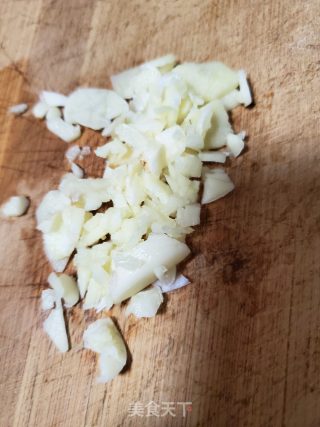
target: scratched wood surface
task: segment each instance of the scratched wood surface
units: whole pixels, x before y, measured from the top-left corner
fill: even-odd
[[[232,1],[82,0],[1,0],[0,8],[0,202],[17,193],[27,194],[33,202],[25,218],[0,221],[0,427],[105,426],[269,426],[316,427],[320,425],[320,262],[320,180],[319,95],[320,87],[319,2],[247,0]],[[125,319],[118,308],[114,312],[132,355],[131,365],[111,384],[95,385],[96,360],[92,352],[82,350],[81,337],[84,329],[96,316],[77,307],[68,313],[73,349],[65,355],[58,354],[42,331],[43,315],[39,308],[39,296],[50,270],[43,254],[40,234],[35,231],[34,211],[42,196],[56,185],[67,167],[63,157],[66,146],[29,115],[13,118],[7,114],[8,106],[21,102],[33,102],[42,88],[67,92],[80,85],[109,86],[108,77],[113,73],[168,52],[175,52],[181,60],[201,61],[219,59],[236,68],[243,67],[249,72],[256,104],[252,109],[239,109],[233,113],[234,128],[248,130],[248,150],[230,166],[230,173],[237,186],[236,191],[224,199],[203,208],[202,223],[190,240],[194,256],[183,269],[192,281],[192,285],[169,296],[164,311],[154,319],[138,321]],[[163,406],[173,401],[177,416],[130,416],[129,405],[133,402],[146,406],[151,401]],[[86,169],[97,177],[102,168],[93,157],[86,160]],[[93,132],[85,132],[80,144],[98,145],[99,137]],[[192,402],[192,408],[184,418],[178,402]]]

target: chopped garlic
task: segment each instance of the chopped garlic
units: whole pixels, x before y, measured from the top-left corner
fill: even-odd
[[[43,326],[45,331],[53,342],[57,348],[60,352],[64,352],[68,351],[69,347],[68,339],[67,335],[66,328],[61,302],[58,298],[56,301],[56,308],[53,309],[45,321]]]
[[[74,162],[81,153],[82,155],[82,151],[81,148],[77,145],[73,145],[65,152],[65,156],[66,158],[69,162],[70,163]]]
[[[22,103],[20,104],[14,105],[9,108],[8,111],[10,113],[16,115],[20,115],[24,113],[28,110],[28,105],[26,103]]]
[[[95,243],[100,239],[109,234],[113,234],[117,232],[120,228],[122,224],[126,212],[122,209],[113,207],[108,209],[105,213],[98,213],[90,218],[84,225],[79,243],[81,247],[82,246],[89,246]]]
[[[48,129],[53,133],[66,142],[70,142],[74,140],[79,138],[81,133],[80,127],[81,126],[77,125],[74,126],[69,123],[65,122],[62,118],[57,117],[53,118],[46,121]]]
[[[231,180],[226,173],[222,171],[217,173],[207,173],[205,176],[203,193],[201,203],[204,204],[210,203],[223,197],[234,189],[234,185]]]
[[[199,203],[194,203],[196,204],[187,205],[178,209],[177,212],[177,223],[184,227],[194,226],[200,224],[200,213],[201,207]]]
[[[127,357],[124,343],[123,343],[117,347],[113,345],[113,346],[108,347],[107,351],[100,354],[99,359],[100,376],[97,379],[97,383],[105,383],[110,381],[116,377],[122,370],[125,366]]]
[[[187,177],[192,177],[197,178],[201,177],[202,165],[201,161],[198,156],[191,154],[183,153],[183,154],[175,159],[173,164],[172,167],[174,167],[177,173],[181,174]]]
[[[71,162],[71,168],[73,175],[80,179],[84,177],[84,172],[82,168],[75,163],[73,162]]]
[[[232,132],[231,124],[230,124],[228,115],[224,107],[222,102],[217,99],[214,103],[213,113],[211,123],[211,127],[208,131],[205,138],[205,149],[214,149],[223,147],[226,143],[226,138],[228,134]]]
[[[106,309],[110,309],[113,304],[113,299],[110,293],[108,283],[109,279],[109,275],[101,267],[100,273],[102,273],[105,277],[98,281],[93,276],[89,281],[83,307],[83,309],[86,310],[94,308],[98,311],[102,305]],[[96,275],[98,267],[96,267],[96,271],[94,272]]]
[[[97,244],[90,248],[78,247],[77,252],[74,258],[74,263],[77,269],[78,277],[78,286],[81,298],[85,296],[91,280],[94,275],[96,279],[100,281],[100,277],[97,277],[96,272],[102,269],[106,272],[106,267],[110,265],[110,252],[112,248],[112,244],[109,242],[103,242],[105,243]],[[97,283],[100,288],[97,289],[100,293],[96,301],[85,301],[95,307],[100,307],[101,300],[107,295],[108,278],[104,284]],[[94,284],[91,290],[91,295],[94,290]],[[106,280],[105,276],[102,280]]]
[[[160,278],[162,278],[168,271],[168,270],[165,266],[161,265],[159,265],[154,268],[154,273],[156,277],[160,280]]]
[[[195,93],[206,101],[210,101],[221,97],[237,87],[238,83],[237,74],[226,66],[220,62],[210,62],[208,63],[199,64],[191,63],[187,63],[179,65],[174,69],[174,72],[181,76]]]
[[[57,118],[61,118],[62,115],[60,109],[56,107],[49,107],[48,111],[46,115],[46,118],[48,121],[53,120]]]
[[[100,375],[97,380],[99,382],[104,383],[111,380],[122,371],[127,359],[127,353],[125,345],[117,328],[111,318],[104,318],[96,321],[89,326],[84,333],[83,337],[84,343],[84,348],[89,349],[99,354],[100,371]]]
[[[233,90],[223,97],[221,100],[226,110],[229,111],[241,104],[241,95],[239,90]]]
[[[154,283],[154,285],[160,287],[163,293],[171,292],[187,285],[190,284],[190,280],[181,274],[180,274],[170,283],[163,283],[162,281],[158,280]]]
[[[39,102],[35,104],[32,110],[33,116],[39,119],[43,119],[46,115],[49,109],[49,107],[45,102],[41,101],[39,101]]]
[[[104,128],[107,124],[109,120],[114,118],[126,112],[128,109],[127,103],[113,91],[104,89],[82,88],[73,92],[67,99],[64,110],[64,118],[67,123],[78,124],[97,130]]]
[[[110,187],[110,182],[106,179],[95,179],[91,178],[85,179],[80,179],[76,177],[72,174],[66,174],[62,179],[60,183],[60,191],[68,197],[73,203],[80,202],[80,199],[83,204],[83,208],[87,211],[92,211],[98,209],[102,203],[110,201],[110,194],[107,187]]]
[[[127,316],[131,314],[139,318],[146,317],[151,317],[155,316],[160,306],[163,301],[163,297],[160,288],[156,286],[152,286],[151,288],[140,292],[132,296],[126,310],[126,314]]]
[[[62,274],[58,275],[54,273],[51,273],[48,278],[48,281],[50,285],[55,292],[57,296],[65,301],[65,307],[71,307],[77,303],[79,299],[79,293],[76,282],[74,278],[66,274]]]
[[[243,140],[245,136],[245,133],[244,135],[240,134],[236,135],[231,133],[227,135],[227,147],[230,151],[233,156],[235,157],[239,156],[242,151],[244,148],[244,142]]]
[[[67,206],[60,214],[58,226],[52,230],[43,234],[44,248],[47,256],[53,267],[53,262],[67,258],[71,255],[77,244],[79,239],[84,220],[84,210],[73,206]]]
[[[69,259],[69,257],[67,257],[57,260],[51,260],[50,262],[52,267],[55,272],[60,273],[64,271],[68,263]]]
[[[161,265],[154,269],[154,273],[158,279],[157,283],[158,282],[162,285],[167,286],[171,286],[171,284],[175,282],[176,278],[176,275],[177,271],[176,266],[173,267],[168,270],[167,268]]]
[[[55,304],[56,298],[57,298],[54,289],[46,289],[42,291],[41,296],[41,305],[43,310],[48,310],[53,308]]]
[[[36,211],[36,218],[38,227],[39,229],[39,225],[45,222],[50,221],[50,223],[55,214],[62,211],[66,207],[71,205],[71,200],[67,197],[59,190],[52,190],[45,195],[41,202]]]
[[[241,101],[246,107],[250,105],[252,102],[252,98],[250,88],[247,80],[247,76],[245,71],[241,69],[238,73],[239,82],[240,90],[240,97]]]
[[[171,238],[164,234],[151,234],[147,240],[140,243],[128,252],[131,256],[138,258],[145,263],[134,271],[123,268],[119,268],[113,271],[111,292],[115,303],[119,303],[138,292],[153,282],[156,277],[153,269],[158,265],[163,265],[168,269],[176,265],[188,256],[190,251],[187,245],[183,243]]]
[[[154,60],[148,61],[145,65],[162,69],[164,67],[166,68],[166,72],[167,71],[171,70],[177,61],[177,60],[176,56],[172,54],[169,54],[158,58]]]
[[[200,153],[199,154],[199,158],[204,162],[210,162],[225,163],[226,159],[226,154],[222,152],[208,151],[204,151]]]
[[[25,196],[13,196],[7,201],[2,205],[0,211],[3,216],[8,217],[15,217],[23,215],[28,209],[30,203],[29,199]]]
[[[40,95],[40,99],[47,105],[50,107],[64,107],[66,103],[67,99],[67,97],[66,96],[56,92],[48,91],[42,91]]]
[[[46,330],[61,350],[68,348],[60,298],[64,300],[66,306],[73,306],[81,296],[84,309],[107,310],[131,297],[126,312],[141,317],[154,317],[163,300],[162,292],[170,292],[191,283],[185,276],[176,274],[177,264],[189,256],[190,250],[185,243],[186,237],[200,221],[199,191],[203,182],[202,204],[217,200],[233,190],[234,184],[223,169],[204,166],[202,162],[224,163],[227,157],[236,158],[243,149],[245,133],[234,134],[227,112],[240,104],[250,105],[251,95],[244,70],[237,73],[218,61],[201,64],[190,63],[178,65],[174,55],[166,55],[115,75],[111,79],[114,90],[94,88],[78,88],[67,97],[54,92],[43,92],[33,112],[39,119],[46,116],[48,129],[67,142],[77,139],[81,135],[80,125],[101,131],[100,135],[109,138],[95,150],[95,154],[106,161],[102,178],[84,178],[83,171],[74,161],[91,152],[89,147],[72,146],[65,154],[73,172],[63,176],[57,191],[48,192],[36,212],[37,227],[43,234],[45,251],[54,271],[63,272],[74,250],[73,262],[77,272],[77,283],[69,275],[52,273],[48,279],[53,289],[45,290],[42,296],[43,306],[49,308],[56,306],[47,320]],[[111,319],[104,318],[93,323],[84,333],[84,346],[99,353],[100,375],[98,382],[110,381],[122,370],[127,358],[126,348],[119,333]],[[104,203],[111,203],[112,207],[104,207]],[[224,147],[224,151],[212,151]],[[58,335],[54,323],[58,324]]]

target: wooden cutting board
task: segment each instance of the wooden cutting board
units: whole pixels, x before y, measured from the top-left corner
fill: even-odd
[[[17,192],[31,196],[31,208],[26,216],[13,220],[1,220],[0,331],[0,426],[32,427],[63,426],[215,426],[274,426],[316,427],[320,425],[320,238],[320,165],[319,114],[320,26],[318,1],[241,1],[205,0],[172,1],[26,0],[14,1],[2,0],[0,6],[0,203]],[[64,158],[66,145],[51,134],[29,114],[16,118],[7,114],[7,107],[20,102],[34,102],[40,89],[50,89],[67,93],[79,85],[108,86],[111,74],[168,52],[175,52],[181,60],[200,61],[219,59],[234,67],[247,69],[254,92],[255,105],[250,109],[239,108],[232,114],[235,129],[248,131],[248,150],[228,168],[237,189],[224,199],[203,208],[202,222],[190,239],[194,257],[183,269],[193,284],[170,295],[161,314],[150,320],[126,320],[118,308],[113,311],[130,349],[131,361],[127,370],[109,385],[96,385],[97,365],[94,353],[81,350],[83,329],[97,317],[93,312],[83,313],[78,306],[68,313],[72,350],[64,355],[58,354],[42,331],[44,316],[39,307],[39,297],[50,270],[42,250],[41,236],[35,229],[34,211],[42,196],[57,185],[62,175],[68,168]],[[169,401],[176,415],[146,416],[149,402],[164,413]],[[94,156],[86,159],[85,169],[96,177],[102,171]],[[95,133],[86,131],[80,144],[98,145],[101,139]],[[183,404],[177,402],[192,402],[182,416]]]

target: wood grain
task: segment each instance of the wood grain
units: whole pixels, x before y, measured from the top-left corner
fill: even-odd
[[[320,291],[319,280],[320,224],[319,51],[319,2],[243,0],[133,1],[67,0],[1,0],[0,7],[0,176],[1,201],[18,192],[31,196],[32,205],[27,215],[19,220],[1,220],[0,335],[0,426],[30,427],[41,426],[198,426],[265,426],[316,427],[320,425]],[[79,85],[108,86],[111,73],[168,52],[175,52],[181,60],[201,61],[219,59],[236,68],[243,67],[249,72],[256,104],[253,108],[236,110],[233,116],[235,129],[249,131],[248,150],[230,167],[230,173],[237,186],[236,191],[224,199],[203,208],[203,223],[190,239],[194,257],[183,270],[192,280],[192,285],[169,296],[164,313],[154,319],[139,321],[125,319],[118,309],[112,313],[118,319],[132,356],[131,366],[110,385],[95,385],[96,361],[92,353],[81,350],[82,331],[95,318],[93,313],[83,314],[78,306],[68,314],[73,349],[63,357],[57,353],[42,331],[43,315],[39,308],[39,296],[46,283],[49,268],[42,251],[40,235],[34,229],[34,211],[43,194],[56,185],[67,166],[63,159],[66,146],[29,115],[14,119],[6,113],[8,107],[19,102],[32,102],[42,88],[68,92]],[[128,407],[131,402],[150,403],[192,401],[192,411],[185,417],[129,417]],[[96,145],[99,141],[93,132],[86,132],[80,142]],[[99,168],[92,157],[85,165],[92,174],[99,174]]]

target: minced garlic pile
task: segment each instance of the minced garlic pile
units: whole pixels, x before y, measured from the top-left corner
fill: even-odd
[[[251,95],[244,71],[235,72],[220,62],[176,64],[176,56],[168,55],[111,77],[114,90],[91,88],[79,88],[68,96],[53,92],[43,92],[33,110],[35,117],[45,118],[48,129],[66,142],[74,141],[81,136],[81,126],[101,131],[107,142],[95,150],[96,155],[106,160],[103,178],[84,177],[86,173],[76,163],[76,157],[89,154],[91,148],[74,145],[66,151],[72,172],[63,176],[58,188],[46,194],[37,210],[37,227],[43,234],[44,249],[54,271],[49,277],[50,288],[42,292],[42,308],[51,311],[43,327],[61,352],[69,349],[63,313],[62,300],[65,307],[71,307],[83,298],[83,309],[109,310],[112,306],[130,298],[125,314],[140,317],[154,317],[163,300],[162,294],[190,283],[184,276],[176,274],[176,266],[191,253],[184,239],[200,221],[201,204],[213,202],[233,190],[234,184],[221,166],[228,158],[237,157],[243,149],[245,132],[233,133],[227,111],[241,104],[248,106],[251,102]],[[118,331],[110,318],[103,318],[90,325],[84,335],[84,346],[100,354],[100,382],[109,381],[121,371],[127,360],[126,348]],[[78,279],[62,273],[72,256]],[[96,212],[106,202],[110,206],[104,211]],[[220,167],[209,165],[218,162]]]

